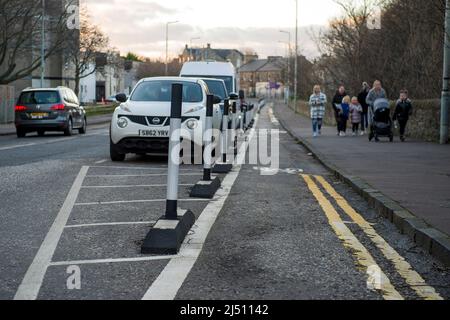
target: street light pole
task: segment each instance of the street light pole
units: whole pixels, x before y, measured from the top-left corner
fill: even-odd
[[[194,40],[198,40],[201,38],[199,37],[194,37],[196,38],[191,38],[190,41],[190,59],[191,59],[193,58],[192,53],[192,44]]]
[[[287,31],[281,30],[279,31],[282,33],[284,33],[288,35],[288,46],[287,65],[287,75],[286,79],[287,93],[287,104],[289,107],[290,88],[290,67],[291,49],[291,33]]]
[[[440,138],[440,143],[444,144],[448,143],[449,119],[450,93],[450,1],[448,0],[446,2],[445,26],[445,30],[444,37],[445,35],[444,48],[444,56],[443,79],[443,87],[441,103],[441,115]]]
[[[169,30],[169,25],[172,24],[178,23],[178,21],[173,21],[171,22],[167,22],[166,25],[166,53],[165,74],[167,77],[168,73],[168,50]]]
[[[44,86],[45,66],[45,0],[42,0],[42,12],[41,31],[41,68],[40,87],[43,88]]]
[[[296,113],[297,108],[298,82],[298,0],[295,0],[296,4],[296,14],[295,33],[295,57],[294,86],[294,110]]]

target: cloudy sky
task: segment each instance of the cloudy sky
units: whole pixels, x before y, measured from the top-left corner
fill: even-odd
[[[208,42],[215,48],[234,48],[243,50],[249,48],[256,50],[261,57],[269,55],[284,55],[286,51],[286,45],[278,41],[288,41],[288,36],[279,32],[280,29],[291,31],[293,42],[295,21],[295,0],[229,0],[223,1],[207,0],[81,0],[86,4],[93,19],[110,38],[111,45],[117,48],[123,53],[130,51],[145,56],[156,58],[164,58],[165,46],[165,22],[170,21],[180,21],[170,27],[170,53],[173,57],[181,52],[185,44],[189,43],[191,38],[201,37],[193,42],[194,46],[205,46]],[[313,57],[316,53],[315,45],[310,37],[326,25],[329,19],[339,14],[340,10],[333,0],[299,0],[300,51],[308,57]]]

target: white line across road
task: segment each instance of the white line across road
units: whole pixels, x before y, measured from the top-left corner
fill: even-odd
[[[223,207],[240,172],[241,166],[238,165],[225,177],[222,183],[221,189],[219,189],[213,201],[208,204],[196,222],[196,228],[194,233],[186,238],[178,256],[172,259],[153,283],[148,290],[142,299],[145,300],[173,300],[184,282],[201,253],[203,246],[210,231]],[[245,154],[249,142],[242,144],[238,154]],[[256,129],[251,129],[248,141],[252,140]],[[255,119],[255,128],[257,128],[258,114]]]
[[[102,134],[101,130],[100,132],[98,132],[82,135],[75,136],[71,137],[61,138],[57,138],[40,142],[35,142],[31,143],[14,145],[2,147],[0,147],[0,151],[5,151],[10,150],[27,147],[57,143],[64,142],[72,140],[79,138],[88,137]]]
[[[81,228],[97,227],[108,226],[114,226],[133,225],[152,225],[156,224],[156,221],[141,221],[139,222],[125,222],[105,223],[100,223],[86,224],[70,225],[66,225],[65,227],[66,229]]]
[[[166,184],[153,184],[151,185],[123,185],[103,186],[84,186],[81,188],[86,189],[102,189],[115,188],[151,188],[160,187],[164,188],[168,185]],[[180,187],[189,187],[194,186],[194,184],[179,184]]]
[[[33,261],[26,273],[24,278],[17,291],[14,298],[16,300],[35,300],[37,297],[47,269],[50,264],[51,260],[69,217],[74,206],[85,177],[86,177],[89,167],[83,166],[74,182],[62,207],[56,217],[54,222],[46,236]]]
[[[126,204],[133,203],[147,203],[164,202],[167,200],[165,199],[150,199],[148,200],[126,200],[120,201],[100,202],[80,203],[76,203],[75,206],[84,206],[103,205]],[[205,199],[201,199],[194,198],[190,199],[178,199],[178,202],[206,202],[211,200]]]
[[[139,167],[119,166],[109,166],[103,165],[105,166],[96,165],[94,166],[90,166],[90,168],[97,168],[116,169],[123,169],[128,170],[126,169],[133,170],[148,170],[152,171],[159,170],[168,170],[168,167],[166,166],[154,166],[150,168],[148,167]],[[180,168],[180,171],[192,171],[193,169]],[[105,162],[108,160],[104,160],[104,162],[98,163],[95,164],[100,164]]]
[[[160,174],[152,174],[124,175],[90,175],[86,177],[88,178],[117,178],[136,177],[154,177],[167,176],[167,173],[162,173]],[[184,174],[180,173],[179,176],[200,176],[203,174],[201,173],[186,173]]]
[[[108,259],[85,260],[73,261],[50,262],[50,266],[66,266],[76,265],[99,264],[121,263],[130,262],[142,262],[151,261],[164,260],[168,260],[175,257],[176,256],[172,256],[168,255],[170,256],[158,256],[142,257],[130,258]]]

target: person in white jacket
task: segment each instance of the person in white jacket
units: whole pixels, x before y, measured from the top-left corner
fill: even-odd
[[[323,123],[323,119],[325,115],[325,106],[327,102],[326,94],[322,93],[320,85],[315,85],[313,89],[313,93],[309,100],[310,110],[311,120],[312,118],[313,136],[316,137],[321,135],[321,131]]]

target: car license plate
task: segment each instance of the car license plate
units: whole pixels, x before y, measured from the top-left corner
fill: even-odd
[[[48,117],[48,113],[31,113],[31,118],[34,119],[42,119]]]
[[[167,130],[139,130],[139,136],[144,137],[169,137],[169,131]]]

